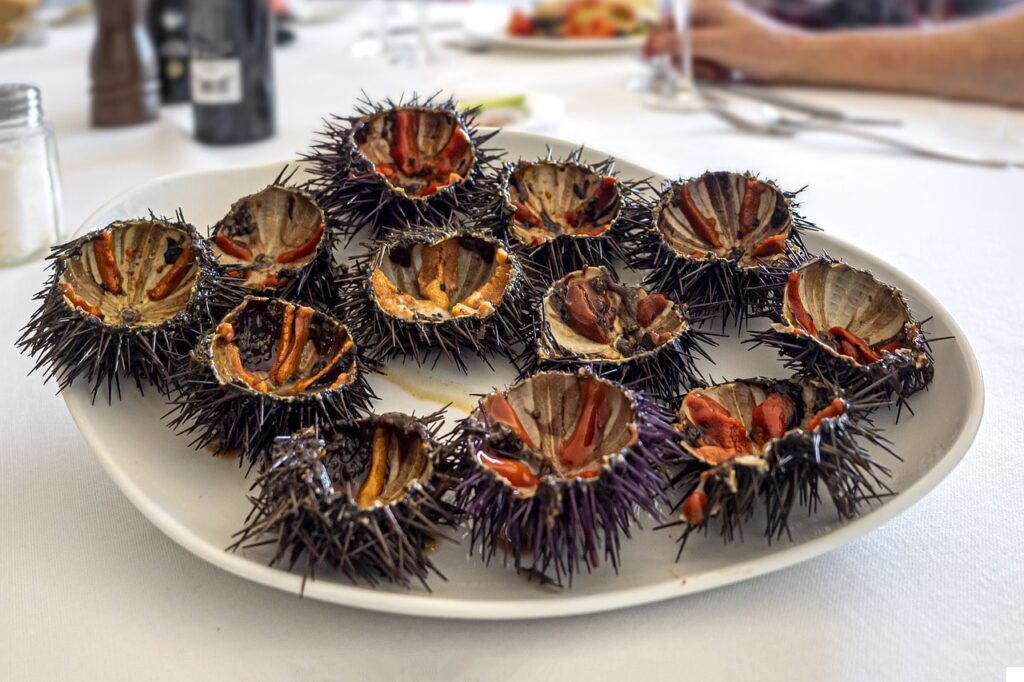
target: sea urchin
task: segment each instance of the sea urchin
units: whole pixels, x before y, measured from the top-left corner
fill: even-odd
[[[503,391],[494,391],[482,399],[477,409],[456,428],[453,437],[459,463],[460,483],[456,490],[457,505],[465,510],[470,527],[471,551],[478,549],[483,560],[488,563],[501,547],[517,569],[561,583],[564,577],[572,584],[573,575],[597,565],[602,555],[618,571],[622,538],[638,520],[639,510],[657,519],[666,481],[661,466],[667,455],[678,452],[666,410],[645,397],[583,370],[576,372],[541,372]]]

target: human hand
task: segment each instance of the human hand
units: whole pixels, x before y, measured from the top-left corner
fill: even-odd
[[[766,16],[728,0],[696,0],[691,11],[691,31],[693,55],[698,76],[715,79],[730,78],[734,72],[739,72],[745,79],[759,81],[785,80],[799,61],[799,47],[806,35],[803,31],[782,24]],[[672,18],[667,16],[652,28],[644,47],[644,56],[649,57],[667,54],[678,60],[679,45]]]

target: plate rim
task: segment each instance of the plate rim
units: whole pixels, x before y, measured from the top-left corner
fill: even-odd
[[[218,568],[261,585],[347,607],[412,616],[469,620],[517,620],[559,617],[602,612],[648,604],[697,593],[771,573],[826,554],[894,519],[938,486],[963,459],[975,438],[983,418],[985,398],[983,375],[974,350],[957,321],[928,288],[896,266],[833,234],[821,233],[858,259],[877,260],[896,270],[920,292],[929,309],[943,313],[963,352],[969,380],[969,410],[964,427],[937,462],[918,480],[883,505],[812,539],[780,549],[769,555],[750,558],[697,577],[673,579],[612,592],[577,596],[567,593],[556,598],[526,599],[468,600],[407,592],[385,592],[341,582],[309,580],[304,585],[302,576],[227,551],[200,538],[148,498],[102,446],[94,425],[69,402],[70,391],[60,391],[74,422],[105,471],[134,506],[164,534],[191,553]],[[187,177],[219,174],[235,171],[280,168],[297,160],[257,164],[234,165],[196,171],[183,171],[162,175],[120,193],[104,203],[83,220],[74,234],[82,234],[105,212],[146,188]],[[518,136],[545,144],[579,146],[575,142],[537,133],[511,130],[502,132],[502,136]],[[653,170],[617,156],[619,162],[647,170]],[[587,146],[588,151],[598,155],[607,155],[599,149]]]

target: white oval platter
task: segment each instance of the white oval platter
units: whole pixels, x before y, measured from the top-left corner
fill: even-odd
[[[489,567],[468,554],[468,546],[445,543],[433,557],[448,580],[432,579],[431,589],[365,588],[323,575],[305,584],[304,597],[372,610],[422,616],[476,619],[541,618],[610,610],[673,598],[744,580],[814,558],[880,526],[922,498],[951,471],[969,449],[984,410],[981,370],[960,327],[932,295],[902,272],[861,249],[823,233],[811,233],[807,244],[870,271],[903,289],[919,319],[932,318],[927,327],[933,337],[955,337],[935,345],[936,378],[929,391],[913,397],[915,415],[895,421],[895,413],[883,412],[876,418],[903,457],[902,463],[880,455],[892,467],[895,495],[854,521],[841,522],[827,505],[816,517],[793,513],[792,538],[770,543],[761,536],[756,517],[746,529],[746,542],[726,545],[716,536],[692,537],[679,563],[675,562],[677,532],[644,529],[623,546],[623,567],[617,576],[608,565],[577,578],[571,589],[544,588],[496,562]],[[166,407],[154,391],[142,398],[129,392],[121,402],[91,404],[84,385],[64,391],[66,403],[81,432],[112,479],[137,508],[162,531],[193,554],[238,576],[298,595],[302,587],[302,576],[266,565],[266,556],[256,552],[225,552],[249,509],[246,495],[251,483],[236,463],[193,450],[160,421]],[[220,219],[234,199],[262,188],[278,174],[285,161],[268,165],[179,174],[158,179],[112,200],[86,220],[79,233],[121,218],[183,210],[187,219],[202,229]],[[397,361],[387,367],[388,374],[370,380],[380,397],[376,410],[426,413],[450,402],[449,420],[463,416],[474,405],[472,396],[513,381],[513,368],[495,361],[494,369],[471,361],[469,377],[442,363],[431,369]],[[713,352],[717,365],[702,368],[715,379],[763,375],[785,376],[783,367],[771,349],[749,349],[735,332]],[[531,134],[503,132],[493,140],[513,158],[541,156],[549,144],[557,156],[570,151],[571,143]],[[662,179],[655,173],[620,160],[617,168],[624,177]],[[607,155],[589,149],[585,156],[596,161]]]

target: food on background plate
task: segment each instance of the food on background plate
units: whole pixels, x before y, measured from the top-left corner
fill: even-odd
[[[513,11],[506,29],[510,36],[564,39],[614,39],[645,34],[650,24],[651,8],[644,3],[631,2],[627,0],[556,0],[536,4],[530,13],[517,9]]]

